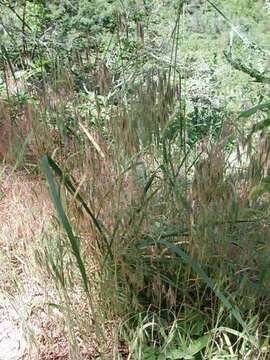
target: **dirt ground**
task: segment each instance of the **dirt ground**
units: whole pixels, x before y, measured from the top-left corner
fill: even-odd
[[[51,218],[55,213],[47,190],[46,183],[39,177],[35,178],[24,172],[13,172],[9,169],[0,166],[0,360],[74,360],[69,351],[67,329],[63,314],[58,309],[58,303],[61,308],[61,300],[54,287],[52,279],[46,271],[46,255],[41,245],[45,234],[51,234]],[[82,359],[96,359],[96,340],[90,333],[89,341],[85,344],[78,340],[80,355]]]
[[[44,227],[44,223],[51,212],[50,202],[44,185],[40,184],[40,181],[29,177],[26,173],[18,172],[15,175],[10,169],[0,168],[0,281],[0,360],[40,359],[40,357],[36,352],[29,348],[26,339],[30,340],[31,328],[34,332],[36,324],[31,321],[34,305],[44,303],[44,295],[39,288],[37,279],[30,272],[29,259],[31,258],[29,242],[33,242],[41,234]]]
[[[9,300],[1,295],[0,296],[0,360],[15,360],[22,359],[24,355],[26,350],[25,343],[23,335],[23,331],[20,325],[20,321],[18,315]]]

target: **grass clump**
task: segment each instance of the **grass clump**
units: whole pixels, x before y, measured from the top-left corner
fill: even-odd
[[[97,8],[105,12],[100,23],[95,10],[89,24],[98,31],[99,37],[87,33],[87,23],[80,18],[93,6],[85,4],[80,8],[66,3],[59,10],[42,4],[30,6],[29,11],[39,13],[43,20],[39,27],[21,4],[22,18],[10,4],[4,11],[24,24],[22,37],[11,57],[6,50],[10,45],[6,36],[2,54],[4,83],[1,89],[4,131],[8,139],[0,149],[5,162],[13,164],[12,177],[24,168],[31,179],[35,168],[39,181],[46,182],[55,210],[54,216],[38,214],[43,227],[38,236],[29,237],[23,226],[22,248],[4,250],[3,255],[3,268],[16,275],[10,282],[17,292],[24,282],[13,256],[24,264],[23,272],[33,277],[44,297],[40,305],[50,322],[42,336],[25,320],[29,343],[34,343],[38,356],[46,356],[41,341],[51,344],[61,343],[61,351],[64,358],[159,359],[267,359],[269,355],[269,294],[268,277],[269,201],[268,76],[265,70],[267,51],[247,39],[251,28],[240,15],[243,10],[243,2],[230,1],[224,9],[210,1],[203,3],[194,0],[190,4],[184,1],[166,6],[157,1],[129,8],[125,2],[115,8],[111,4],[106,12],[101,1]],[[35,37],[28,27],[30,21],[38,33],[49,27],[56,20],[52,42],[44,40],[49,51],[43,55],[44,42],[35,44]],[[69,44],[68,50],[62,47],[56,56],[56,45],[60,38]],[[43,320],[38,309],[34,313],[42,328]],[[200,45],[209,43],[210,38],[213,46],[206,51]],[[257,64],[251,63],[255,54],[261,57]],[[241,19],[241,31],[234,23],[235,19]],[[229,9],[236,15],[231,20],[227,14]],[[33,45],[31,61],[26,56]],[[220,43],[226,52],[216,51]],[[78,32],[84,37],[79,43]],[[13,293],[8,286],[4,292]],[[70,13],[70,20],[62,15]],[[28,263],[21,261],[25,255]]]

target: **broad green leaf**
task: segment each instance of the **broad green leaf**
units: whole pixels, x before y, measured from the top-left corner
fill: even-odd
[[[194,356],[197,354],[206,347],[211,337],[211,335],[206,335],[201,337],[196,340],[192,341],[191,342],[187,347],[188,348],[173,349],[168,352],[166,356],[166,358],[171,360],[182,359],[188,360],[190,359],[194,359]]]
[[[207,346],[208,343],[211,337],[211,335],[204,335],[191,343],[188,348],[190,355],[194,355],[198,353]]]
[[[183,359],[186,360],[190,360],[194,359],[193,355],[191,355],[186,351],[179,349],[173,349],[168,352],[166,356],[166,359],[171,360],[179,360]]]

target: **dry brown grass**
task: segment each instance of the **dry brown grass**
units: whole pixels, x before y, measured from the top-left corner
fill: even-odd
[[[21,239],[19,238],[27,239],[29,242],[42,231],[45,222],[52,213],[52,208],[46,187],[39,177],[33,178],[28,177],[26,173],[22,171],[17,171],[15,175],[11,170],[6,169],[2,175],[1,184],[2,198],[0,204],[0,210],[1,214],[0,221],[0,227],[2,230],[2,238],[3,236],[3,229],[7,228],[9,232],[12,228],[12,237]]]
[[[20,157],[24,158],[28,161],[32,161],[37,162],[43,153],[47,151],[52,151],[54,143],[54,134],[52,130],[48,128],[45,123],[42,123],[41,118],[43,115],[45,110],[40,104],[36,105],[26,102],[14,110],[13,105],[9,105],[6,101],[0,99],[0,160],[5,159],[7,163],[15,163]]]
[[[7,107],[3,101],[0,101],[0,159],[5,157],[8,151],[11,141],[11,122],[9,112]]]
[[[3,297],[5,306],[3,316],[9,318],[9,346],[6,350],[6,359],[11,358],[10,349],[22,341],[26,340],[23,356],[17,359],[64,359],[63,355],[69,351],[61,326],[55,326],[59,321],[57,314],[48,315],[48,309],[46,302],[56,297],[52,288],[41,286],[41,277],[34,262],[35,251],[40,245],[40,238],[49,221],[52,214],[52,206],[44,183],[38,178],[28,178],[24,172],[18,172],[14,176],[10,170],[6,169],[2,175],[1,182],[2,197],[0,203],[0,242],[1,252],[0,273],[1,293]],[[19,329],[23,329],[20,333],[21,338],[17,338]],[[3,323],[0,320],[0,330]]]
[[[61,236],[61,232],[52,223],[52,216],[54,212],[46,185],[40,177],[29,177],[26,172],[18,171],[14,174],[12,170],[5,168],[2,174],[1,183],[2,196],[0,203],[0,246],[1,250],[0,273],[1,292],[5,299],[4,315],[10,317],[15,308],[16,315],[10,324],[10,335],[11,339],[10,346],[16,345],[24,337],[26,341],[23,356],[17,359],[37,360],[73,359],[69,341],[71,336],[77,339],[80,356],[84,359],[92,358],[99,353],[99,341],[94,333],[80,334],[79,324],[83,330],[91,326],[86,322],[88,309],[82,299],[80,290],[75,288],[70,296],[70,309],[66,310],[66,303],[56,289],[52,274],[48,267],[47,251],[44,242],[44,238],[51,242],[55,241],[55,237]],[[66,321],[66,311],[74,315],[76,319],[76,325],[71,329]],[[104,168],[104,163],[100,164],[97,158],[100,167],[98,175],[108,176]],[[93,235],[87,221],[86,229],[88,228],[86,239],[88,242]],[[21,327],[21,338],[16,340],[15,336]],[[105,179],[102,180],[98,190],[101,194]],[[110,353],[112,345],[108,343],[108,348],[106,352]],[[107,337],[111,337],[109,327]],[[48,307],[49,303],[57,305]],[[92,249],[88,249],[88,256]],[[1,332],[1,323],[0,319],[0,334]],[[70,330],[73,334],[69,335]]]

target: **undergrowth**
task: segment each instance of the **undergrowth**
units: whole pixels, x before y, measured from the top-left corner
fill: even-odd
[[[1,89],[1,125],[6,139],[0,150],[6,164],[13,164],[12,176],[24,169],[30,178],[37,176],[47,183],[55,214],[45,216],[42,231],[31,243],[24,241],[18,252],[29,259],[24,271],[35,275],[40,288],[46,293],[46,314],[56,311],[61,321],[55,326],[62,331],[66,340],[70,359],[94,358],[131,359],[263,359],[269,358],[269,214],[269,78],[265,69],[269,53],[247,38],[222,9],[211,1],[190,3],[181,0],[173,7],[133,7],[129,11],[124,2],[119,10],[109,7],[102,23],[106,33],[93,45],[83,43],[82,49],[59,50],[59,56],[55,56],[54,45],[48,42],[49,53],[42,58],[35,53],[28,63],[24,52],[27,40],[30,49],[35,38],[25,36],[16,48],[19,54],[7,52],[7,43],[2,46],[2,64],[4,79]],[[215,29],[214,44],[227,25],[230,30],[230,41],[224,52],[226,62],[220,67],[221,55],[209,48],[208,59],[193,67],[193,57],[200,53],[198,38],[201,32],[212,32],[203,21],[214,15],[218,17],[212,25]],[[237,95],[227,86],[230,81],[250,98],[258,99],[247,106],[235,102]],[[17,267],[11,261],[13,254],[3,251],[3,260],[16,275]],[[54,36],[62,38],[70,28],[63,18],[56,26],[63,26]],[[21,280],[20,275],[11,281],[14,292]],[[256,80],[248,91],[243,85],[247,79]],[[232,2],[238,16],[242,3]],[[255,55],[259,57],[258,64],[249,62]],[[164,31],[156,34],[154,29],[164,26]],[[229,70],[227,79],[220,73]],[[37,48],[42,51],[42,45],[34,43]],[[165,16],[174,14],[174,21]],[[193,40],[189,44],[187,38],[190,34]]]

